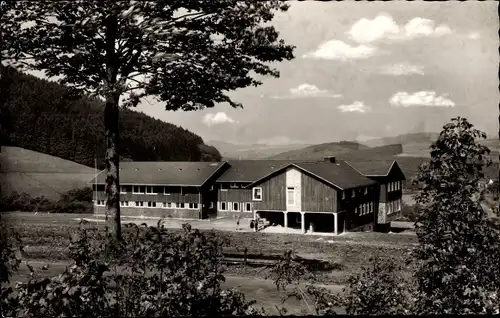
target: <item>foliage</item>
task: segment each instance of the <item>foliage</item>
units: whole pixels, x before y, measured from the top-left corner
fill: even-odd
[[[323,287],[315,286],[315,275],[294,259],[292,251],[287,251],[282,258],[274,264],[271,277],[279,290],[284,291],[288,285],[293,285],[293,289],[283,297],[282,304],[290,297],[294,297],[305,302],[310,311],[304,314],[327,315],[335,315],[343,307],[348,315],[388,315],[408,313],[411,302],[411,290],[409,282],[400,276],[401,267],[396,265],[395,259],[377,257],[370,259],[370,265],[364,266],[360,272],[352,275],[348,279],[347,284],[342,293],[334,293]],[[287,314],[286,308],[278,308],[281,314]],[[305,288],[301,287],[299,283],[309,281]]]
[[[486,139],[486,134],[476,129],[465,118],[457,117],[445,125],[437,140],[431,147],[431,160],[420,168],[418,181],[424,184],[423,190],[416,195],[416,200],[421,206],[415,225],[419,243],[415,255],[420,264],[415,276],[418,283],[418,290],[415,313],[424,314],[473,314],[498,312],[500,304],[497,298],[500,285],[500,278],[498,274],[500,270],[500,241],[500,233],[487,218],[480,203],[483,198],[483,190],[478,188],[478,181],[484,177],[483,166],[490,164],[485,157],[490,150],[476,141],[480,138]]]
[[[6,312],[9,311],[8,298],[12,291],[12,289],[9,285],[11,274],[18,269],[21,262],[21,253],[22,249],[18,234],[7,225],[1,213],[0,214],[0,317],[7,317]]]
[[[0,212],[20,211],[27,212],[41,212],[64,213],[92,213],[93,206],[92,197],[93,193],[91,188],[87,187],[79,189],[74,189],[62,194],[60,199],[56,202],[50,200],[42,196],[33,198],[28,194],[23,192],[23,193],[12,192],[8,197],[0,196]]]
[[[389,315],[406,314],[409,312],[411,301],[411,295],[410,284],[401,277],[401,267],[397,266],[392,258],[383,259],[378,257],[370,260],[370,264],[365,267],[360,274],[351,276],[348,281],[348,288],[343,290],[345,294],[343,301],[348,315]]]
[[[9,299],[11,309],[10,316],[36,317],[43,316],[59,317],[82,316],[119,316],[123,317],[140,316],[156,317],[161,316],[240,316],[260,313],[251,306],[254,302],[246,302],[244,296],[236,290],[225,290],[220,287],[224,279],[221,253],[223,242],[212,235],[205,235],[185,224],[182,234],[176,235],[168,232],[159,221],[159,227],[133,226],[124,236],[122,241],[107,240],[94,228],[82,226],[79,232],[71,240],[71,254],[74,264],[68,267],[62,275],[48,279],[41,279],[34,273],[28,283],[18,284]]]
[[[274,61],[291,60],[293,47],[285,44],[274,27],[266,24],[273,19],[275,11],[286,11],[289,6],[278,1],[249,1],[242,3],[232,0],[220,1],[216,3],[181,1],[153,1],[143,2],[130,0],[126,1],[101,3],[82,1],[61,2],[45,1],[34,3],[19,2],[16,7],[5,14],[4,29],[16,30],[16,36],[4,45],[4,55],[15,60],[17,65],[46,71],[48,76],[63,76],[59,82],[107,98],[111,94],[133,93],[128,99],[129,105],[136,105],[141,98],[148,95],[154,95],[166,102],[166,109],[194,110],[205,107],[213,107],[216,103],[227,102],[234,107],[242,106],[229,98],[225,92],[239,88],[261,85],[261,82],[251,77],[251,72],[261,75],[279,76],[279,72],[265,64]],[[20,26],[25,21],[32,21],[31,25]],[[31,65],[25,61],[29,58],[35,59]]]
[[[15,146],[55,156],[93,167],[97,157],[99,169],[104,169],[105,146],[104,141],[104,124],[101,119],[104,106],[102,101],[84,96],[76,98],[70,96],[67,88],[56,83],[24,74],[9,68],[5,70],[6,76],[0,79],[3,100],[1,104],[2,116],[2,135],[3,145]],[[145,161],[219,161],[221,157],[217,149],[205,145],[201,137],[181,127],[155,119],[142,113],[123,109],[120,116],[120,136],[119,147],[122,160]]]
[[[419,204],[409,205],[403,202],[401,204],[401,211],[396,213],[394,213],[388,216],[388,220],[391,221],[404,221],[415,222],[417,217],[420,206]]]

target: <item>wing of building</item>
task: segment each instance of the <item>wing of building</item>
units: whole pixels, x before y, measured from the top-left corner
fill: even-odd
[[[339,160],[334,157],[328,157],[321,161],[261,160],[238,160],[214,163],[206,162],[124,162],[120,164],[120,197],[121,215],[128,216],[163,217],[194,219],[233,217],[261,218],[286,227],[301,229],[302,233],[311,232],[326,232],[338,234],[343,232],[369,228],[385,230],[389,223],[386,216],[401,209],[402,190],[405,178],[396,161],[383,161]],[[106,177],[102,171],[92,182],[94,189],[96,214],[104,214],[105,200],[104,186]]]

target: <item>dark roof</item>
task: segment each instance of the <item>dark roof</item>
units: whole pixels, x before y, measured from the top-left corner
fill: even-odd
[[[228,160],[230,167],[224,174],[217,179],[218,182],[254,182],[266,176],[275,171],[279,170],[295,161],[290,160]]]
[[[283,167],[270,172],[253,183],[255,183],[289,167],[295,167],[308,173],[319,179],[324,181],[333,186],[340,188],[341,190],[375,184],[376,182],[364,176],[342,160],[338,160],[334,163],[322,161],[310,162],[293,162],[283,166]]]
[[[119,174],[120,184],[168,185],[201,186],[220,168],[227,162],[121,162]],[[105,183],[105,170],[97,176],[97,183],[101,184]],[[91,183],[96,182],[93,179]]]
[[[300,163],[294,164],[297,166],[333,185],[343,190],[346,189],[359,187],[374,184],[376,182],[364,176],[342,160],[338,160],[334,163],[328,162]]]
[[[377,160],[364,160],[360,159],[358,160],[346,160],[347,163],[366,176],[384,176],[388,175],[391,169],[395,163],[395,160],[391,159]]]

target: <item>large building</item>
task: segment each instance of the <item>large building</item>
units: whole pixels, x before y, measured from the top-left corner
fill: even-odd
[[[120,175],[121,193],[120,198],[121,214],[125,216],[148,216],[193,219],[201,219],[219,217],[233,217],[264,218],[273,223],[288,227],[301,229],[303,233],[308,231],[338,233],[365,228],[385,230],[389,222],[386,216],[401,209],[402,188],[405,177],[396,161],[351,161],[337,160],[333,157],[328,157],[321,161],[241,160],[214,163],[206,162],[124,162],[120,164]],[[96,214],[104,214],[105,196],[104,191],[105,173],[101,172],[93,181],[95,193]]]

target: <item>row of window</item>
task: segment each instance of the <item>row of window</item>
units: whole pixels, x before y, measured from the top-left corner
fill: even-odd
[[[388,193],[389,192],[401,190],[402,183],[400,182],[402,181],[399,181],[395,182],[391,182],[387,184]]]
[[[398,200],[392,201],[387,203],[387,214],[389,215],[393,213],[398,212],[401,210],[401,201],[399,198]]]
[[[251,212],[252,210],[252,203],[248,202],[241,203],[239,202],[228,202],[223,201],[219,202],[219,207],[218,207],[220,211],[225,211],[240,212],[243,208],[243,212]]]
[[[362,191],[364,195],[367,195],[368,193],[368,187],[365,187],[361,188],[349,190],[351,193],[351,198],[354,198],[356,196],[356,192],[361,193]],[[346,199],[346,194],[347,190],[343,191],[342,192],[342,199]]]
[[[154,186],[141,186],[136,185],[132,186],[132,194],[143,194],[154,195],[158,194]],[[127,190],[126,186],[120,186],[120,194],[126,194]],[[163,188],[163,194],[165,195],[169,195],[172,194],[167,191],[169,191],[169,187],[160,187]],[[182,192],[182,187],[181,190]]]
[[[370,202],[361,204],[356,208],[355,209],[355,213],[360,215],[361,216],[369,214],[374,212],[374,207],[373,202]]]
[[[120,207],[140,207],[155,208],[159,207],[169,209],[173,209],[177,208],[182,209],[199,209],[199,203],[185,203],[165,202],[145,201],[147,202],[141,201],[120,201]],[[105,206],[106,200],[97,200],[96,203],[97,206]],[[213,202],[211,202],[210,206],[213,207]]]

